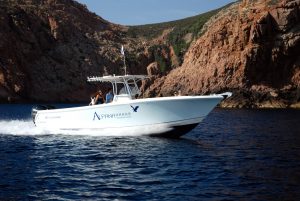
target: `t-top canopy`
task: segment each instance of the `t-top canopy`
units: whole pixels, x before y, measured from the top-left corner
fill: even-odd
[[[90,82],[122,82],[130,80],[134,80],[137,81],[142,80],[148,78],[148,76],[144,75],[126,75],[120,76],[110,75],[108,76],[99,77],[95,76],[91,77],[87,77],[87,81]]]

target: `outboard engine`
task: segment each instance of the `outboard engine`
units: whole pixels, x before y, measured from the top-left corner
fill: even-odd
[[[31,115],[34,123],[35,125],[35,118],[38,111],[42,110],[46,110],[55,109],[55,106],[49,105],[38,105],[32,108],[32,110]]]

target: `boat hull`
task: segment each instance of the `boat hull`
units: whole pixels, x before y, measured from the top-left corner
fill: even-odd
[[[171,97],[159,98],[139,99],[131,100],[119,103],[115,103],[69,108],[62,109],[40,110],[36,112],[33,118],[36,126],[49,130],[53,129],[68,130],[86,130],[91,129],[94,131],[99,131],[99,135],[103,129],[111,129],[112,131],[115,129],[123,129],[128,130],[133,129],[138,130],[139,134],[152,135],[160,135],[170,137],[179,137],[191,130],[200,123],[219,102],[223,99],[223,95],[211,95],[209,96],[189,96]]]

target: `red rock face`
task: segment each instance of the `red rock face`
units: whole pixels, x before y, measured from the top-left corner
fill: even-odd
[[[235,96],[226,103],[222,103],[226,107],[285,107],[295,102],[299,101],[300,71],[300,58],[299,54],[300,50],[300,1],[278,1],[278,4],[273,1],[244,1],[233,5],[229,8],[221,12],[207,23],[205,34],[192,44],[185,56],[184,61],[182,66],[173,70],[162,80],[160,84],[154,84],[149,90],[149,94],[152,91],[158,92],[166,96],[174,93],[174,91],[180,90],[184,94],[205,94],[226,91],[233,91]]]
[[[70,0],[8,0],[6,1],[1,1],[0,10],[0,95],[0,101],[27,101],[64,102],[76,102],[89,101],[89,96],[97,86],[86,84],[86,77],[92,75],[115,74],[123,73],[122,68],[123,64],[120,52],[121,44],[125,46],[127,51],[131,51],[135,53],[140,41],[131,41],[123,36],[126,28],[118,25],[111,24],[98,16],[88,11],[86,7],[74,1]],[[147,66],[149,60],[145,55],[141,54],[138,56],[140,63],[132,65],[131,70],[135,73],[145,74],[146,70],[139,65]]]
[[[125,46],[128,72],[134,74],[148,74],[153,76],[148,81],[144,82],[142,86],[146,96],[164,96],[171,95],[180,90],[182,94],[205,94],[229,91],[234,92],[234,96],[221,104],[226,107],[299,107],[300,98],[300,0],[249,0],[239,1],[210,19],[203,28],[203,35],[193,42],[185,55],[182,66],[178,67],[179,63],[172,47],[168,47],[167,34],[171,31],[166,29],[156,41],[143,41],[139,39],[131,39],[126,36],[126,27],[112,24],[90,12],[82,5],[72,0],[7,0],[0,3],[0,101],[5,102],[20,101],[71,102],[89,102],[89,96],[98,86],[87,84],[86,77],[92,75],[115,74],[123,74],[123,62],[120,52],[121,45]],[[190,40],[187,34],[186,40]]]

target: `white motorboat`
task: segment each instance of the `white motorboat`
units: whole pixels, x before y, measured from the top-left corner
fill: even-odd
[[[138,82],[148,77],[141,75],[130,75],[116,76],[93,77],[88,77],[89,82],[111,82],[114,96],[112,102],[102,104],[59,109],[51,108],[47,107],[33,108],[32,113],[33,120],[36,126],[42,128],[50,130],[53,129],[78,131],[82,130],[86,131],[91,130],[100,134],[105,129],[111,130],[112,133],[115,130],[125,129],[125,132],[129,130],[136,130],[138,134],[153,135],[160,135],[170,137],[179,137],[193,129],[209,114],[220,101],[229,96],[232,96],[230,92],[219,94],[200,96],[177,96],[167,97],[145,98],[136,98],[142,94],[138,86]]]

